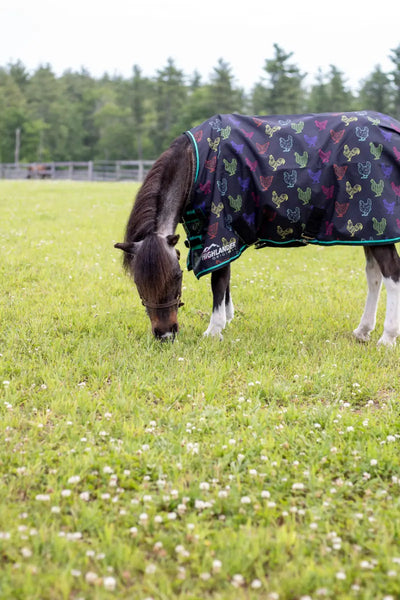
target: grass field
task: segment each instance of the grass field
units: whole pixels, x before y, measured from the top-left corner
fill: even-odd
[[[201,337],[210,317],[211,298],[208,277],[198,281],[185,271],[179,338],[174,344],[159,344],[151,338],[150,324],[134,288],[121,269],[121,255],[112,245],[121,240],[136,188],[134,184],[95,184],[1,181],[0,186],[0,389],[1,433],[0,456],[0,600],[117,599],[153,600],[304,600],[333,599],[394,600],[400,598],[400,375],[399,350],[375,347],[384,323],[384,293],[380,306],[377,331],[369,345],[358,344],[350,334],[361,316],[366,292],[363,251],[358,248],[250,249],[233,266],[233,297],[237,315],[221,341]]]

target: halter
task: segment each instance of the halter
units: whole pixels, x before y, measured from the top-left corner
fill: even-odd
[[[151,303],[145,300],[145,299],[141,297],[142,305],[146,307],[151,309],[160,310],[176,306],[177,309],[182,306],[184,305],[184,303],[180,301],[181,297],[180,293],[176,298],[168,302],[164,303],[157,304],[155,303]]]

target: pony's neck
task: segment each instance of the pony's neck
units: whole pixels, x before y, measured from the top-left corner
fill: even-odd
[[[170,148],[170,159],[167,164],[162,185],[161,196],[157,218],[157,224],[156,233],[161,236],[165,237],[174,234],[182,215],[193,184],[194,170],[194,158],[190,143],[186,136],[182,136],[174,142]]]

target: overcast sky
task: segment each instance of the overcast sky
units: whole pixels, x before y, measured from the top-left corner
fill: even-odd
[[[399,7],[385,2],[377,5],[361,0],[241,0],[108,0],[68,0],[62,3],[55,0],[0,0],[0,67],[19,58],[31,72],[40,64],[49,63],[58,75],[67,69],[78,70],[84,66],[95,78],[105,73],[131,76],[133,64],[139,64],[145,76],[154,76],[171,56],[187,76],[198,70],[206,81],[220,57],[229,63],[238,84],[247,89],[262,78],[265,60],[274,57],[273,44],[277,43],[287,52],[293,52],[292,60],[302,72],[314,77],[319,67],[326,73],[332,63],[345,74],[348,84],[356,90],[361,80],[369,75],[378,63],[386,73],[394,67],[389,58],[390,50],[400,46]]]

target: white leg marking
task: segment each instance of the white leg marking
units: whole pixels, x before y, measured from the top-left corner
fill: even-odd
[[[375,328],[377,307],[382,283],[382,274],[376,261],[374,260],[366,264],[366,275],[368,287],[368,292],[365,306],[363,314],[361,318],[359,326],[353,331],[354,336],[359,340],[365,342],[369,340],[371,331]]]
[[[227,304],[225,304],[226,310],[226,319],[227,323],[229,323],[233,320],[234,316],[234,307],[231,296],[230,296],[229,300]]]
[[[204,336],[219,336],[222,340],[222,335],[221,333],[224,328],[226,324],[226,315],[225,302],[223,301],[212,313],[209,325],[207,329],[204,333]]]
[[[400,281],[396,282],[389,278],[383,278],[387,293],[386,314],[384,325],[384,330],[383,334],[379,340],[377,345],[394,346],[396,343],[396,339],[400,332]]]

